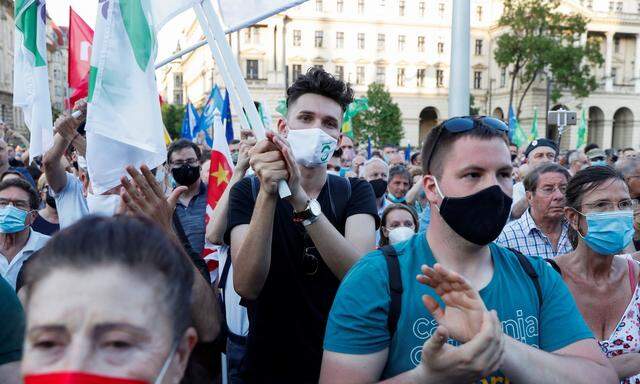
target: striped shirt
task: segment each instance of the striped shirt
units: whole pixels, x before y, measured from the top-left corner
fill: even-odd
[[[553,258],[557,256],[571,252],[573,249],[568,237],[568,223],[563,220],[562,227],[562,232],[555,250],[550,240],[536,225],[528,209],[522,217],[507,224],[496,241],[499,245],[517,250],[527,256],[539,256],[543,258]]]

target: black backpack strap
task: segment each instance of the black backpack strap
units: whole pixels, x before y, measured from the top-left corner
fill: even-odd
[[[552,259],[548,258],[544,260],[557,272],[562,276],[562,272],[558,264]]]
[[[514,253],[523,269],[524,269],[525,273],[529,276],[533,283],[539,300],[540,308],[542,307],[543,297],[541,287],[539,281],[539,276],[531,263],[524,254],[517,250],[512,248],[507,248]]]
[[[251,183],[252,195],[254,203],[256,202],[258,193],[260,188],[259,181],[256,175],[253,175],[249,176]]]
[[[230,249],[227,253],[227,257],[221,273],[218,286],[220,290],[225,291],[226,284],[230,270],[231,264],[231,254]]]
[[[389,279],[390,299],[390,303],[388,317],[388,327],[391,338],[393,336],[396,330],[401,311],[401,302],[403,289],[399,262],[397,253],[394,247],[390,245],[388,245],[381,248],[387,263]]]

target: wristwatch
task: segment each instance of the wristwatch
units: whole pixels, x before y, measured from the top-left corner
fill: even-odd
[[[322,213],[321,205],[316,199],[312,199],[307,202],[307,206],[303,211],[297,212],[294,211],[293,221],[297,223],[302,223],[305,227],[315,222],[319,217]]]

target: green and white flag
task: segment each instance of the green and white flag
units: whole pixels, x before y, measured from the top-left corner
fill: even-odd
[[[579,126],[577,133],[578,133],[578,137],[576,149],[579,149],[586,145],[587,138],[588,132],[586,114],[586,109],[582,109],[581,118]]]
[[[46,47],[46,13],[45,0],[16,0],[14,13],[15,19],[14,73],[13,105],[22,108],[25,122],[30,131],[30,153],[32,157],[41,155],[53,145],[53,127],[48,78]]]
[[[87,126],[87,163],[94,193],[101,194],[120,184],[120,177],[126,174],[125,169],[127,165],[139,166],[146,163],[151,169],[160,165],[166,160],[166,150],[161,113],[155,76],[154,66],[157,50],[157,28],[171,17],[191,4],[193,0],[99,0],[91,61]]]

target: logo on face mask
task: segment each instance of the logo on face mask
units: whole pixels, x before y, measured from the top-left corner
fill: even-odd
[[[292,130],[288,131],[287,139],[290,144],[295,158],[298,164],[308,168],[320,167],[326,165],[333,154],[337,146],[337,140],[325,133],[322,129],[316,128]]]
[[[321,155],[320,159],[322,162],[326,162],[330,159],[329,158],[333,151],[330,143],[324,143],[321,150]]]

